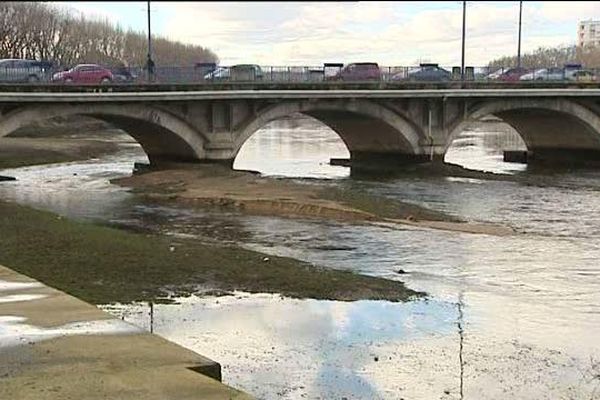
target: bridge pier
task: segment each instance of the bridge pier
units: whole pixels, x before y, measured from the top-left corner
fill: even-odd
[[[425,154],[409,154],[401,152],[384,152],[362,151],[350,151],[351,155],[350,160],[350,165],[354,170],[375,171],[395,170],[400,169],[408,165],[424,163],[428,163],[432,160],[430,156]]]
[[[592,167],[600,167],[600,150],[588,149],[560,148],[549,148],[545,147],[535,148],[530,149],[527,159],[528,164],[575,166]]]

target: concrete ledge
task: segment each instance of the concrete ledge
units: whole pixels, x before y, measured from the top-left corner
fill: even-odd
[[[290,90],[264,89],[256,88],[248,90],[234,90],[156,91],[122,92],[0,92],[0,103],[17,103],[104,102],[168,102],[172,101],[246,99],[329,99],[364,98],[368,99],[401,98],[511,98],[552,97],[600,97],[600,89],[595,87],[590,89],[570,88],[517,88],[507,89],[503,88],[489,89],[339,89],[300,89]]]
[[[555,166],[571,166],[592,167],[596,167],[600,166],[600,150],[575,148],[555,148],[542,147],[538,148],[532,148],[527,159],[528,163],[543,164],[547,164]]]
[[[503,161],[505,162],[522,163],[526,164],[528,160],[528,151],[518,150],[505,150],[503,153]]]
[[[91,305],[4,267],[0,266],[0,399],[61,399],[74,398],[97,399],[220,399],[247,399],[252,398],[212,378],[220,378],[220,364],[118,319]]]

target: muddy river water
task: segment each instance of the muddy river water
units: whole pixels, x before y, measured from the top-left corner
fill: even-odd
[[[246,144],[235,163],[236,168],[258,170],[266,175],[327,179],[328,184],[360,189],[438,209],[470,221],[497,222],[517,229],[515,236],[499,237],[411,228],[389,229],[323,221],[250,216],[147,204],[124,189],[110,184],[109,179],[130,174],[133,162],[146,160],[139,146],[124,142],[119,153],[94,160],[0,171],[19,180],[0,184],[0,197],[68,216],[208,241],[241,242],[245,247],[276,255],[290,256],[328,267],[340,268],[406,282],[409,287],[429,293],[427,299],[405,303],[377,301],[344,302],[289,299],[277,295],[237,293],[233,296],[178,299],[177,304],[154,305],[153,332],[222,363],[224,382],[264,399],[600,399],[600,171],[561,171],[531,172],[523,165],[502,163],[501,149],[513,145],[515,139],[496,132],[472,131],[458,139],[445,160],[473,168],[528,177],[525,182],[493,181],[446,177],[427,178],[408,176],[380,181],[350,180],[348,168],[329,166],[328,158],[349,156],[344,146],[332,132],[308,119],[276,122],[262,129]],[[111,304],[103,308],[146,329],[151,329],[148,304]]]

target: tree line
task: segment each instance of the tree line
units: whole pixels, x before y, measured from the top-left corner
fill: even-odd
[[[566,63],[577,63],[581,64],[585,67],[591,68],[600,67],[600,48],[591,46],[583,48],[573,45],[568,46],[546,47],[541,47],[532,52],[521,55],[521,66],[528,68],[563,67]],[[517,56],[506,56],[491,61],[488,66],[491,68],[511,67],[517,65]]]
[[[80,63],[94,63],[108,65],[144,66],[147,60],[147,33],[125,30],[105,19],[89,19],[76,15],[68,10],[44,3],[34,2],[0,2],[0,58],[32,59],[50,61],[59,67],[69,66]],[[218,62],[217,54],[207,48],[152,36],[152,58],[157,66],[191,66],[200,62]]]

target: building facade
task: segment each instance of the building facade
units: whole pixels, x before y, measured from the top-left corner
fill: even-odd
[[[600,47],[600,20],[587,20],[579,22],[578,31],[578,46],[581,47],[596,46]]]

